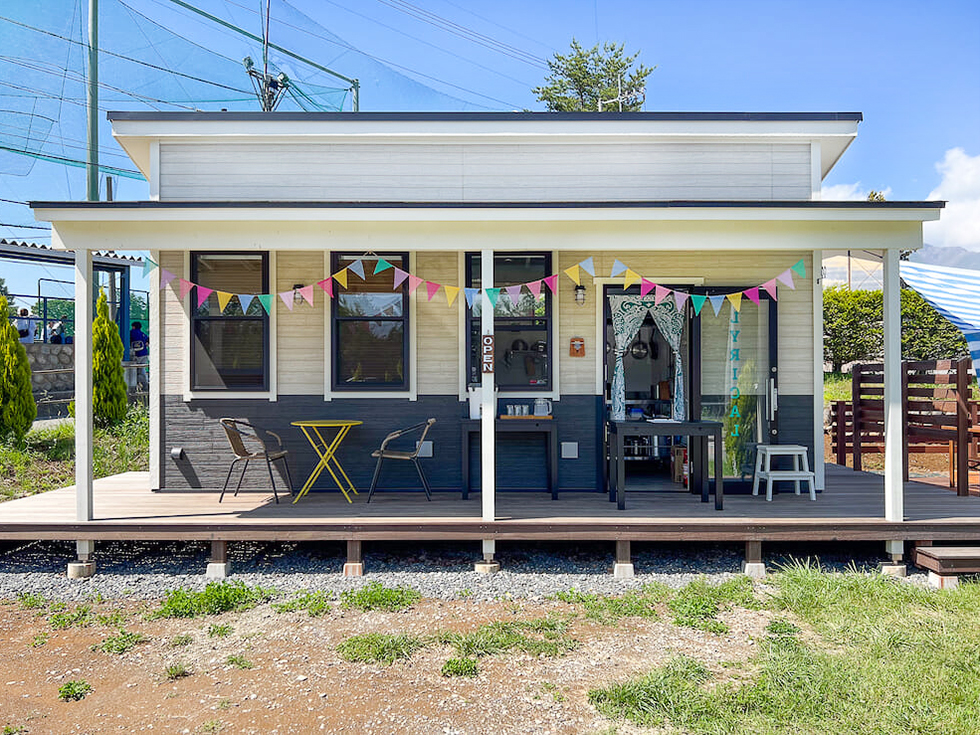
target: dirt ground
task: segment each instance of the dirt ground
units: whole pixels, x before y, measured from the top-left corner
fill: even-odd
[[[644,672],[681,652],[702,661],[723,679],[734,663],[749,659],[769,620],[768,612],[740,610],[719,615],[732,631],[722,636],[672,625],[665,609],[659,619],[626,618],[607,626],[576,615],[567,634],[578,643],[574,651],[556,658],[538,658],[519,652],[481,658],[476,678],[444,678],[439,671],[452,650],[437,644],[389,666],[346,662],[335,647],[350,635],[368,632],[431,634],[444,630],[468,631],[493,620],[524,620],[572,613],[576,607],[557,601],[515,603],[423,600],[405,612],[394,613],[349,611],[336,608],[319,618],[303,612],[276,613],[268,604],[243,612],[184,620],[148,620],[146,605],[96,604],[94,613],[123,612],[125,629],[146,635],[147,640],[122,654],[102,653],[91,648],[117,631],[101,624],[53,631],[47,611],[25,609],[15,600],[0,604],[0,727],[16,733],[105,733],[114,732],[215,733],[600,733],[615,724],[598,715],[587,701],[588,691]],[[61,702],[57,689],[69,680],[85,680],[93,688],[81,701]],[[181,662],[191,674],[174,682],[165,678],[166,667]],[[254,668],[243,670],[226,663],[229,655],[243,656]],[[208,629],[214,624],[231,626],[226,637],[209,637]],[[188,645],[174,646],[174,638],[190,635]],[[617,733],[635,732],[618,723]]]

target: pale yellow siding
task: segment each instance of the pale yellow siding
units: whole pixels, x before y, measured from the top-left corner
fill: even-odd
[[[184,376],[184,360],[189,348],[185,313],[176,292],[169,286],[158,291],[161,300],[160,317],[160,367],[162,374],[163,394],[168,395],[183,395],[186,384]],[[179,278],[186,278],[184,271],[184,252],[161,252],[159,266],[175,274]]]
[[[295,285],[306,286],[314,284],[314,299],[312,308],[297,296],[293,310],[287,309],[280,298],[276,296],[276,330],[278,373],[278,395],[322,395],[324,383],[324,356],[323,343],[326,294],[315,283],[324,277],[324,255],[320,252],[299,252],[281,251],[276,254],[276,274],[275,293],[291,290]]]
[[[466,338],[459,331],[459,309],[464,308],[465,300],[461,289],[453,306],[448,306],[444,290],[440,290],[430,303],[427,299],[426,287],[423,283],[416,292],[418,395],[449,395],[458,393],[460,342]],[[418,253],[415,272],[421,277],[436,282],[451,285],[459,285],[459,262],[463,254],[451,252]]]

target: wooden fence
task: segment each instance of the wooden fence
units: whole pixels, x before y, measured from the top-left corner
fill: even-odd
[[[969,495],[969,460],[977,458],[976,442],[969,428],[977,424],[978,404],[970,399],[971,363],[969,357],[955,360],[903,362],[901,371],[904,439],[903,475],[908,479],[908,456],[912,453],[950,453],[950,485],[956,487],[958,495]],[[884,376],[882,364],[855,364],[852,369],[852,400],[832,402],[830,432],[832,448],[838,464],[845,465],[847,455],[851,453],[854,469],[862,470],[862,454],[882,453],[884,449]]]

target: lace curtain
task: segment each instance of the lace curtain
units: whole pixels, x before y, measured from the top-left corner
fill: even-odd
[[[663,334],[674,355],[675,361],[674,385],[672,407],[672,419],[685,421],[684,379],[683,366],[680,349],[686,315],[678,311],[672,299],[666,299],[657,305],[654,298],[629,295],[609,295],[615,341],[614,352],[615,362],[611,390],[612,420],[625,420],[625,373],[623,359],[626,351],[635,337],[647,314],[651,314],[659,331]]]

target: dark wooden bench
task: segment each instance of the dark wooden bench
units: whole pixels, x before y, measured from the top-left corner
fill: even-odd
[[[926,546],[920,546],[915,549],[914,564],[929,571],[929,580],[932,585],[941,588],[948,588],[955,587],[958,582],[958,574],[980,574],[980,547]]]

